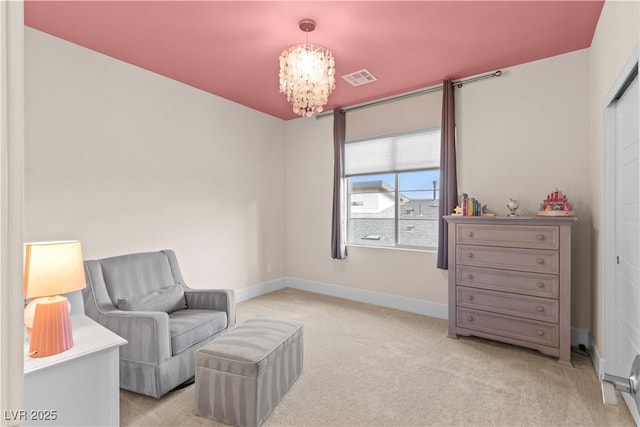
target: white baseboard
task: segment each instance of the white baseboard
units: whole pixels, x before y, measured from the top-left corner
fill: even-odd
[[[603,380],[606,370],[606,361],[599,353],[597,344],[594,338],[591,336],[591,343],[590,350],[593,366],[598,378],[604,387],[605,382]],[[636,405],[635,400],[629,393],[621,392],[621,395],[637,426],[640,426],[640,413]],[[623,404],[618,401],[618,405]],[[604,396],[604,389],[603,394]]]
[[[591,343],[589,331],[583,328],[571,327],[571,345],[576,347],[580,344],[584,345],[586,349],[590,349],[590,343]]]
[[[270,281],[251,286],[246,288],[236,289],[234,291],[236,302],[240,302],[244,301],[266,294],[279,290],[283,288],[287,287],[286,280],[285,278],[281,278]]]
[[[297,278],[287,277],[286,282],[288,287],[346,299],[410,312],[429,316],[444,319],[448,318],[448,305],[423,300],[367,290],[329,284],[321,282],[311,281]]]
[[[288,287],[335,297],[371,304],[444,319],[448,318],[448,306],[444,304],[378,292],[353,288],[296,278],[286,277],[240,289],[234,290],[236,302],[241,302]]]
[[[448,305],[434,302],[373,291],[336,285],[292,277],[285,277],[244,288],[235,290],[236,301],[241,302],[288,287],[321,294],[405,311],[443,319],[448,319]],[[571,332],[571,342],[575,347],[583,343],[587,348],[592,349],[592,340],[587,329],[572,327]],[[594,368],[597,363],[594,358]]]
[[[595,344],[595,340],[592,340],[590,347],[590,351],[593,367],[596,372],[598,379],[602,380],[604,376],[604,370],[605,362],[599,353],[598,347]]]
[[[636,424],[636,426],[640,426],[640,413],[637,407],[635,401],[635,399],[631,394],[624,392],[622,393],[621,393],[624,400]]]

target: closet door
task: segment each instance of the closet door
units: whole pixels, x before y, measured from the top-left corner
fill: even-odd
[[[615,333],[614,348],[607,349],[607,357],[612,363],[607,365],[607,372],[622,378],[629,378],[634,360],[640,353],[640,174],[639,141],[639,119],[640,115],[637,71],[635,77],[622,93],[615,104],[616,185],[615,220],[615,243],[616,257],[614,289],[611,296],[614,301],[614,310],[613,317],[617,326],[614,330],[609,329],[607,333]],[[633,399],[625,399],[630,407],[638,404]]]

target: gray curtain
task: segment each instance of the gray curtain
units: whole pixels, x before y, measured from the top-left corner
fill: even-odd
[[[443,85],[442,112],[441,133],[440,188],[439,197],[439,217],[438,222],[439,230],[437,268],[448,270],[448,237],[447,224],[443,217],[445,215],[450,215],[457,204],[457,185],[456,162],[455,135],[455,119],[454,88],[450,80],[444,80]]]
[[[345,216],[344,195],[344,152],[346,121],[345,111],[336,108],[333,115],[334,121],[334,172],[333,195],[332,224],[331,247],[331,257],[334,259],[344,259],[347,255],[346,250],[344,221],[346,220]]]

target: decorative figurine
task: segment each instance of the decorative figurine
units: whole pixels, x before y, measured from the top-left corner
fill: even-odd
[[[519,208],[519,204],[518,201],[511,198],[510,198],[508,203],[507,206],[510,211],[511,212],[507,215],[510,217],[519,216],[519,214],[515,211]]]
[[[573,211],[566,195],[557,189],[556,190],[548,194],[541,204],[537,216],[575,216],[575,212]]]

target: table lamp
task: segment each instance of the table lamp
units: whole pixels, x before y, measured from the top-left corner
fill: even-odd
[[[53,355],[70,349],[73,345],[73,338],[70,317],[70,306],[66,297],[59,295],[85,288],[86,285],[81,245],[79,241],[60,241],[56,242],[25,243],[24,295],[25,299],[33,298],[25,309],[24,318],[30,336],[30,348],[29,352],[32,357],[43,357]]]

